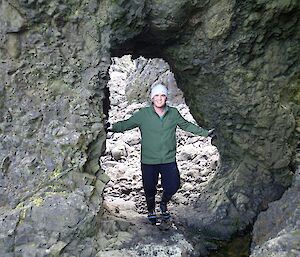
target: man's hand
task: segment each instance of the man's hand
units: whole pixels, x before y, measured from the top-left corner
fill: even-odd
[[[215,131],[215,129],[211,129],[207,132],[209,132],[208,135],[210,137],[215,137],[216,136]]]
[[[217,136],[215,132],[215,129],[212,129],[207,132],[209,132],[208,136],[211,137],[211,144],[217,146],[216,144],[217,138]]]
[[[112,132],[112,124],[111,126],[110,122],[106,121],[104,123],[104,129],[106,133],[111,132]]]

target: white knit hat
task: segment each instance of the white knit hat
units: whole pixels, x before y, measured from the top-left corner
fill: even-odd
[[[161,84],[158,84],[154,85],[151,89],[151,96],[150,94],[151,100],[155,95],[160,94],[167,96],[168,92],[168,91],[167,87]]]

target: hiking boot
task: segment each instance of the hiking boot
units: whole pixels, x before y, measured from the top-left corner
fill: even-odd
[[[155,225],[157,221],[157,217],[155,211],[149,211],[147,217],[149,221],[152,225]]]
[[[160,207],[162,219],[165,221],[169,220],[171,217],[171,216],[167,209],[167,203],[162,201],[161,203],[160,201]]]

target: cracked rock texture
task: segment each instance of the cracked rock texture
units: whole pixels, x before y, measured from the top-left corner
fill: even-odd
[[[137,7],[132,4],[131,9],[144,10],[137,25],[138,18],[133,15],[131,22],[122,23],[119,16],[114,16],[113,25],[123,27],[131,32],[129,37],[119,32],[118,40],[112,44],[112,53],[118,55],[128,51],[134,55],[161,56],[168,61],[193,115],[199,124],[216,128],[218,138],[215,143],[221,155],[221,168],[212,182],[206,193],[201,195],[191,210],[184,209],[182,213],[188,224],[196,229],[220,238],[229,238],[232,233],[245,228],[252,223],[257,214],[268,207],[268,203],[279,198],[291,183],[295,168],[299,163],[299,154],[296,149],[299,139],[299,54],[300,22],[298,16],[300,9],[300,2],[291,0],[283,1],[168,1],[159,1],[143,2]],[[128,5],[119,0],[116,4],[125,12]],[[143,15],[148,15],[142,28]]]
[[[269,203],[279,198],[291,183],[294,169],[299,163],[300,157],[296,147],[299,139],[300,32],[300,2],[295,0],[259,0],[253,1],[217,0],[197,1],[193,0],[87,1],[2,0],[0,4],[0,183],[1,190],[0,203],[0,256],[71,256],[93,256],[95,251],[94,236],[102,211],[102,191],[108,179],[99,166],[99,158],[105,149],[105,134],[103,130],[103,122],[108,111],[107,74],[111,56],[119,56],[130,53],[147,57],[163,57],[169,64],[196,121],[207,128],[215,127],[218,137],[215,143],[221,155],[221,166],[206,193],[201,196],[193,207],[194,213],[186,210],[182,214],[191,228],[226,240],[235,232],[251,224],[258,213],[267,208]],[[56,219],[60,226],[52,226],[53,213],[57,212],[57,207],[62,214]]]
[[[270,204],[268,211],[260,213],[254,227],[252,244],[253,244],[251,257],[269,256],[276,257],[285,257],[300,256],[300,208],[299,210],[300,202],[300,169],[297,169],[292,186],[285,192],[281,199]]]
[[[95,249],[93,239],[97,226],[97,218],[102,212],[102,191],[108,179],[99,166],[99,158],[104,149],[105,135],[103,128],[103,119],[105,111],[102,103],[105,98],[106,72],[110,64],[110,55],[106,50],[109,44],[106,38],[99,37],[104,29],[101,24],[105,17],[99,14],[102,10],[95,1],[69,2],[45,1],[1,1],[0,16],[0,79],[1,102],[0,107],[0,184],[1,191],[0,204],[0,256],[93,256]]]

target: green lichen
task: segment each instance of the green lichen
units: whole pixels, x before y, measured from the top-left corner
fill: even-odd
[[[24,222],[24,221],[26,217],[27,209],[25,209],[25,208],[21,210],[19,218],[19,224]]]
[[[296,88],[299,90],[295,90],[295,94],[293,98],[292,99],[293,101],[299,105],[300,105],[300,80],[299,82],[299,86]]]
[[[57,195],[64,196],[64,197],[68,195],[68,192],[64,191],[58,191],[60,192],[57,191],[55,192],[46,192],[45,195],[47,197],[49,197]]]
[[[295,230],[291,232],[292,235],[296,237],[296,236],[299,237],[300,235],[300,230]]]
[[[44,199],[40,197],[36,197],[38,198],[34,198],[32,201],[33,204],[38,207],[42,205],[44,201]]]
[[[57,166],[53,172],[52,173],[50,177],[50,179],[55,179],[61,176],[62,169],[61,166]]]
[[[300,74],[297,74],[292,80],[289,86],[289,89],[287,93],[290,93],[288,94],[290,97],[290,101],[294,102],[295,104],[300,105]]]
[[[24,202],[20,202],[16,207],[16,209],[21,209],[25,207],[25,206]]]
[[[53,96],[62,95],[66,94],[67,95],[72,95],[74,94],[73,90],[69,87],[70,86],[63,81],[59,80],[53,80],[55,81],[51,81],[48,86],[50,91]]]
[[[281,98],[283,102],[292,102],[298,105],[300,105],[300,73],[298,74],[297,74],[287,83],[288,87],[283,89],[281,93]]]
[[[49,185],[48,188],[52,191],[50,192],[46,192],[49,193],[54,193],[60,191],[61,191],[61,187],[58,185],[56,185],[52,184],[54,185]]]

